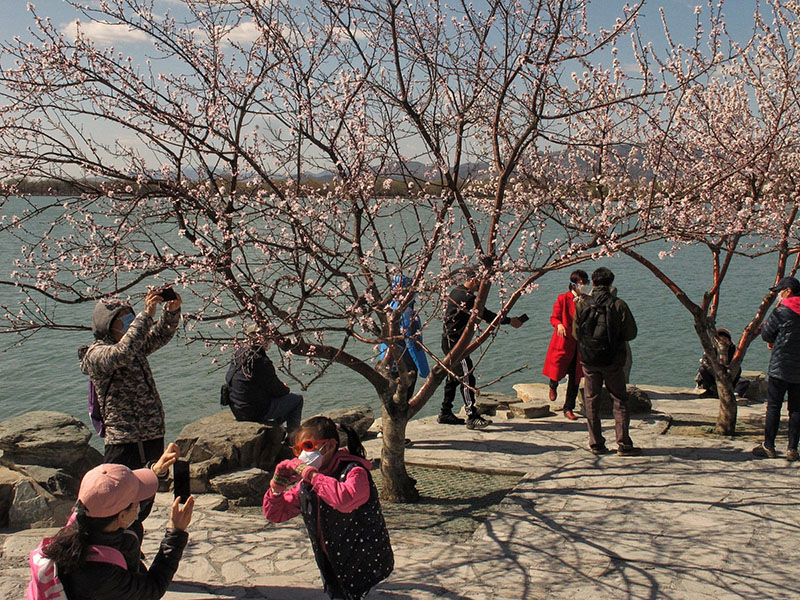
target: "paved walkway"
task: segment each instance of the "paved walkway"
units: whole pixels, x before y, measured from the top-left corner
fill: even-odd
[[[520,482],[469,539],[463,540],[405,530],[392,533],[396,557],[396,573],[370,594],[369,599],[445,599],[458,600],[519,599],[663,599],[667,600],[785,599],[800,597],[800,581],[794,568],[800,558],[797,489],[799,465],[780,460],[754,460],[749,453],[751,442],[662,435],[672,414],[716,414],[716,401],[680,396],[675,390],[657,389],[654,415],[632,422],[632,438],[646,450],[642,457],[594,456],[588,452],[585,421],[570,422],[559,416],[528,421],[498,417],[491,428],[480,432],[436,424],[434,418],[413,421],[407,434],[414,442],[407,452],[408,463],[498,469],[523,473]],[[276,526],[257,516],[210,511],[211,496],[202,500],[190,529],[191,539],[173,585],[165,597],[169,600],[262,598],[300,600],[325,599],[308,541],[300,520]],[[0,598],[19,598],[28,572],[22,560],[43,534],[42,530],[3,536]],[[155,513],[147,522],[150,532],[144,549],[151,557],[157,547],[159,531],[166,522],[168,495],[160,493]],[[763,416],[764,406],[740,407],[742,417]],[[380,439],[366,442],[370,456],[379,454]],[[612,421],[606,421],[606,436],[613,440]]]

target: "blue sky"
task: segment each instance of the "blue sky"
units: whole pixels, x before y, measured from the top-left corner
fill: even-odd
[[[684,0],[655,0],[646,2],[641,23],[644,34],[655,42],[657,47],[663,47],[663,34],[659,12],[659,7],[664,7],[673,34],[678,40],[691,35],[695,22],[694,7],[700,5],[705,13],[709,9],[705,0],[688,1]],[[756,4],[756,0],[729,0],[724,4],[730,34],[739,41],[746,41],[752,29],[752,17]],[[5,0],[4,5],[5,11],[4,18],[0,20],[0,37],[6,41],[15,35],[23,35],[32,22],[31,15],[26,8],[27,0]],[[73,9],[60,0],[33,0],[39,16],[49,16],[58,27],[66,26],[75,20],[77,16]],[[611,24],[625,2],[618,0],[595,0],[590,6],[590,16],[592,20],[607,25]],[[182,2],[178,0],[156,0],[156,10],[179,9]],[[98,31],[98,35],[116,36],[115,45],[119,44],[125,36],[122,32]]]

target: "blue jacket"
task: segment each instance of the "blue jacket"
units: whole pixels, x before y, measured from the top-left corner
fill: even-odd
[[[772,352],[767,375],[791,383],[800,383],[800,296],[790,296],[784,300],[776,307],[762,326],[762,338],[768,343],[772,343]]]
[[[411,302],[400,317],[399,324],[400,331],[404,336],[405,347],[403,348],[402,358],[408,369],[416,371],[421,378],[426,378],[430,372],[426,355],[423,349],[417,344],[416,340],[422,340],[421,329],[421,323],[419,318],[415,311],[413,302]],[[388,348],[386,344],[382,344],[380,350],[380,358],[383,359]],[[391,308],[396,309],[398,305],[397,301],[392,301]]]

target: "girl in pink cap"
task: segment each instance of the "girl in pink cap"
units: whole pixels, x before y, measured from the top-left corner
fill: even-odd
[[[164,474],[177,456],[172,443],[163,456],[150,468],[134,470],[119,464],[102,464],[86,473],[81,482],[73,518],[55,537],[43,546],[42,555],[56,563],[58,576],[70,600],[148,600],[162,598],[175,573],[189,536],[185,531],[191,520],[194,499],[190,496],[183,506],[176,497],[172,505],[171,524],[164,537],[159,551],[149,569],[141,561],[141,538],[128,528],[137,519],[139,503],[154,496],[158,487],[158,474]],[[91,556],[99,547],[106,556],[113,556],[116,560],[108,561]]]

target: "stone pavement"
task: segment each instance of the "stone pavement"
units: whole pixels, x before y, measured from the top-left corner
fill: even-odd
[[[513,599],[661,599],[670,600],[785,599],[800,597],[800,580],[792,567],[798,563],[800,523],[797,513],[798,464],[750,457],[751,442],[665,435],[670,414],[716,414],[717,400],[699,400],[676,389],[652,388],[656,414],[632,421],[632,440],[646,450],[641,457],[595,456],[588,452],[585,421],[570,422],[560,416],[531,420],[495,418],[495,424],[485,431],[469,431],[464,427],[438,425],[432,417],[413,421],[409,427],[408,463],[521,473],[519,482],[471,537],[462,539],[405,529],[391,533],[396,555],[396,572],[370,594],[369,599],[447,599],[456,600]],[[273,526],[257,515],[209,510],[214,497],[201,498],[190,532],[191,539],[174,582],[165,598],[172,600],[261,598],[301,600],[324,599],[309,543],[300,520]],[[27,571],[24,558],[47,530],[2,535],[1,598],[21,598]],[[156,510],[149,520],[145,553],[154,554],[167,516],[168,494],[159,494]],[[742,418],[763,416],[764,405],[739,407]],[[380,439],[366,442],[369,456],[379,455]],[[604,431],[613,448],[613,422],[608,420]]]

